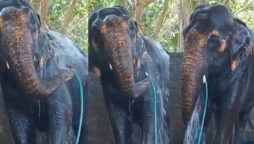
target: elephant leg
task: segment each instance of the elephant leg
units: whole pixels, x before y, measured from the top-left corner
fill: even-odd
[[[235,125],[236,125],[235,128],[235,134],[233,144],[240,144],[241,142],[242,135],[244,132],[246,124],[248,120],[249,112],[240,111],[242,112],[239,113],[238,120]]]
[[[232,135],[233,127],[237,119],[238,114],[238,110],[239,110],[237,106],[232,106],[234,107],[228,108],[230,107],[219,110],[220,111],[216,113],[216,121],[217,131],[214,144],[215,143],[218,144],[228,144],[230,141]]]
[[[49,116],[49,123],[48,142],[50,144],[71,144],[73,140],[74,139],[70,136],[74,136],[72,128],[72,108],[71,99],[69,94],[65,86],[62,86],[48,98]]]
[[[87,137],[87,127],[83,125],[86,125],[85,121],[83,121],[81,129],[80,137],[79,142],[79,144],[87,144],[87,140],[88,142]],[[79,126],[74,126],[74,129],[73,127],[75,135],[77,135],[78,129]]]
[[[142,96],[136,104],[135,109],[139,111],[140,126],[142,131],[142,144],[153,144],[154,142],[154,132],[155,134],[154,127],[155,129],[154,120],[154,100],[151,89],[148,90],[148,91],[143,94],[146,96]],[[160,137],[160,134],[159,133],[163,131],[163,127],[164,119],[162,111],[163,113],[163,105],[160,103],[162,102],[161,97],[162,99],[161,94],[159,89],[157,89],[157,110],[156,108],[157,114],[157,124],[158,140],[162,140],[158,137]]]
[[[131,117],[127,110],[113,104],[110,104],[109,107],[110,119],[113,131],[115,138],[116,143],[119,144],[131,144],[132,140],[132,122]]]
[[[243,134],[247,123],[249,119],[249,115],[254,105],[254,104],[251,99],[247,99],[246,102],[247,103],[244,103],[242,108],[239,114],[237,122],[236,121],[235,134],[233,144],[240,144],[241,142],[242,134]]]
[[[14,138],[15,143],[18,144],[36,144],[36,135],[34,123],[30,115],[24,112],[16,110],[17,109],[7,109],[8,114],[9,118],[10,126],[12,134]]]

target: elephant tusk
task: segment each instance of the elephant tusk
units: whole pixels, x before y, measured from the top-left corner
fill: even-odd
[[[220,44],[218,51],[220,52],[218,53],[224,53],[225,49],[226,51],[227,45],[227,44],[225,40],[222,40],[221,46]]]
[[[34,55],[33,59],[35,63],[36,61],[36,57]]]
[[[138,68],[142,67],[141,66],[141,61],[138,59],[134,59],[134,65]]]
[[[43,57],[42,56],[39,62],[39,67],[42,68],[44,67],[45,63],[45,58]]]
[[[6,61],[6,66],[9,71],[10,67],[8,61]]]
[[[231,70],[234,71],[237,69],[238,63],[236,60],[233,60],[231,64]]]
[[[97,45],[93,39],[92,41],[92,45],[96,52],[100,51],[99,50],[98,47],[98,43]]]
[[[145,72],[145,76],[149,77],[147,76],[149,76],[148,72]]]
[[[113,70],[111,63],[109,63],[109,66],[110,70]]]

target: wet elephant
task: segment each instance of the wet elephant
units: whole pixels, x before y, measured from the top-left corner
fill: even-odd
[[[66,37],[56,32],[46,30],[42,28],[38,17],[30,5],[26,2],[22,0],[13,0],[9,1],[1,1],[0,4],[0,42],[0,77],[6,109],[10,124],[11,130],[15,143],[20,144],[36,144],[36,130],[46,132],[48,137],[48,143],[53,144],[73,143],[77,131],[80,114],[80,99],[79,86],[77,81],[74,77],[76,73],[83,81],[83,88],[86,89],[85,82],[88,66],[86,54],[80,51],[78,47],[70,40]],[[84,143],[85,135],[83,137],[82,143]],[[85,124],[81,129],[85,130]]]
[[[235,134],[233,142],[237,144],[241,141],[239,139],[243,131],[251,109],[254,104],[253,91],[254,77],[251,75],[254,71],[254,57],[253,53],[254,45],[254,37],[253,33],[240,19],[233,18],[227,7],[220,5],[199,5],[194,11],[190,19],[190,23],[183,32],[184,36],[185,51],[182,69],[182,109],[184,122],[187,124],[193,111],[198,96],[204,99],[204,86],[202,83],[202,78],[204,74],[207,78],[208,84],[208,108],[206,118],[206,126],[208,125],[213,112],[215,115],[216,127],[217,127],[215,139],[213,143],[220,144],[228,144],[232,136],[232,132],[235,125]]]
[[[137,27],[134,21],[130,20],[129,14],[125,8],[118,6],[97,10],[91,13],[89,20],[89,70],[100,77],[105,98],[106,103],[110,118],[115,138],[117,144],[131,144],[132,142],[133,124],[137,124],[142,134],[140,141],[144,144],[150,144],[154,143],[154,116],[153,103],[154,101],[152,91],[150,84],[153,82],[155,86],[157,95],[158,133],[159,143],[169,143],[169,114],[168,116],[169,105],[168,101],[169,95],[169,56],[159,43],[149,38],[140,35],[137,31]]]

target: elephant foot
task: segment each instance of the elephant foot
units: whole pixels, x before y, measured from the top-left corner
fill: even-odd
[[[147,78],[146,78],[143,80],[135,84],[134,98],[136,98],[140,96],[147,88],[149,85],[151,81],[149,77]]]

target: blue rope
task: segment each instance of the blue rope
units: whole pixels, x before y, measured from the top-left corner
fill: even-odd
[[[75,144],[78,144],[79,142],[81,131],[82,124],[83,114],[83,106],[84,108],[83,99],[84,96],[83,95],[83,90],[82,83],[80,78],[76,73],[76,79],[77,79],[80,91],[80,105],[81,103],[80,110],[80,116],[79,123],[78,132],[76,137],[76,141]]]
[[[157,99],[156,90],[154,85],[152,81],[151,83],[151,87],[153,92],[154,104],[154,135],[155,141],[154,139],[154,144],[157,144],[158,142],[157,126]]]
[[[205,104],[203,114],[201,126],[199,135],[198,144],[201,144],[202,135],[203,131],[204,125],[206,114],[207,109],[208,95],[208,86],[205,74],[203,77],[203,82],[205,85]]]

